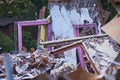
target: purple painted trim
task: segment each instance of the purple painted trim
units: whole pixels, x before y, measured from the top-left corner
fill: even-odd
[[[18,22],[18,48],[20,53],[22,50],[22,45],[23,47],[22,42],[22,27],[27,26],[40,25],[47,25],[48,24],[48,20],[46,19],[42,19],[40,20],[25,21],[22,21]]]
[[[79,57],[80,64],[82,68],[85,70],[85,63],[84,63],[84,58],[83,58],[83,55],[84,54],[81,46],[80,47],[78,47],[78,57]],[[73,27],[74,27],[74,34],[75,34],[75,37],[79,37],[81,35],[79,34],[79,28],[74,27],[75,25]],[[76,25],[76,26],[78,26]]]
[[[82,24],[84,25],[80,24],[79,25],[73,24],[74,29],[74,33],[76,37],[80,36],[79,29],[80,28],[95,28],[96,32],[97,35],[98,33],[97,25],[94,23],[92,24]],[[83,56],[84,52],[81,46],[79,47],[78,48],[78,55],[80,62],[81,65],[84,70],[85,70],[85,65]]]
[[[22,27],[19,23],[18,25],[18,42],[19,54],[22,50]]]
[[[96,34],[100,34],[99,33],[96,23],[95,26]]]
[[[46,41],[51,41],[52,39],[52,24],[48,24],[48,26],[46,30],[47,30],[46,37]],[[46,49],[47,52],[52,50],[50,47]]]
[[[52,25],[50,24],[48,24],[46,37],[46,41],[48,41],[52,40],[52,35],[51,37],[52,33]]]
[[[78,49],[78,55],[80,62],[81,67],[85,70],[85,65],[83,55],[84,54],[83,50],[81,46],[79,46]]]
[[[94,23],[91,24],[78,24],[80,25],[76,24],[73,24],[74,28],[95,28],[96,32],[97,35],[98,33],[97,25]]]
[[[48,20],[46,19],[40,19],[38,20],[25,21],[21,21],[17,23],[23,26],[28,26],[39,25],[43,25],[48,24]]]

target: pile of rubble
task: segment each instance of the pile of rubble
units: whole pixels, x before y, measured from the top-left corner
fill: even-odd
[[[10,66],[8,64],[6,67],[6,62],[11,61],[12,69],[11,75],[12,75],[14,80],[54,80],[60,80],[56,78],[62,74],[62,75],[66,75],[71,80],[97,80],[93,78],[98,78],[95,76],[97,76],[101,78],[105,76],[105,77],[109,78],[108,76],[112,75],[114,78],[116,73],[113,72],[117,72],[120,68],[120,65],[118,60],[114,60],[117,58],[120,59],[119,57],[120,49],[120,45],[113,40],[108,36],[97,37],[89,36],[89,38],[87,37],[80,37],[80,39],[77,38],[72,40],[73,39],[69,40],[69,39],[63,42],[64,41],[56,41],[56,43],[54,41],[54,44],[59,44],[59,42],[66,43],[67,41],[73,42],[68,45],[69,46],[64,46],[60,48],[54,50],[50,53],[47,53],[40,50],[36,50],[36,51],[31,53],[11,54],[7,54],[7,56],[10,58],[6,60],[6,55],[3,55],[5,54],[0,55],[0,80],[6,80],[8,75],[7,68],[9,68],[8,71],[10,68]],[[81,46],[84,52],[84,59],[86,58],[87,60],[88,61],[84,60],[85,66],[86,64],[86,68],[84,71],[81,67],[75,66],[72,62],[71,63],[69,58],[69,60],[63,57],[56,57],[55,54],[60,52],[60,53],[65,51],[65,49],[70,49],[80,46]],[[94,70],[93,74],[91,74],[89,69],[90,67]],[[109,73],[114,73],[112,74],[108,75],[106,72],[107,70]],[[47,45],[48,43],[52,44],[53,42],[48,42]],[[100,76],[98,76],[98,73],[96,72],[99,72]],[[117,67],[119,68],[116,69],[115,70],[117,64]],[[115,64],[113,67],[111,65]],[[115,68],[113,69],[108,69],[110,68]],[[44,79],[44,78],[48,78],[49,79]],[[68,79],[64,79],[62,80],[66,80]],[[99,79],[102,80],[104,79]],[[90,38],[91,37],[93,38]],[[50,79],[51,78],[53,79]],[[91,79],[92,78],[94,79]]]
[[[33,79],[40,75],[46,73],[53,77],[53,79],[57,77],[56,76],[62,73],[68,73],[74,70],[75,70],[75,68],[72,64],[68,63],[67,62],[64,58],[58,59],[60,58],[54,58],[54,56],[43,53],[42,54],[40,50],[37,50],[31,54],[29,53],[24,54],[20,54],[14,55],[8,54],[12,63],[12,72],[14,80],[21,80],[28,79],[26,80],[30,79],[35,80]],[[0,59],[0,79],[6,80],[4,79],[6,79],[6,75],[5,68],[6,68],[4,64],[4,55],[2,56],[1,54]]]
[[[90,59],[93,63],[94,64],[98,71],[99,72],[101,73],[106,71],[114,61],[115,61],[116,57],[120,57],[118,56],[120,52],[120,48],[119,44],[112,39],[108,36],[107,37],[95,38],[87,39],[83,41],[83,47],[85,48],[84,52],[90,57]]]

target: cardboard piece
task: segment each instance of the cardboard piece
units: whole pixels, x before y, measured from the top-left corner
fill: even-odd
[[[120,16],[119,18],[117,14],[111,21],[102,27],[102,29],[105,33],[106,31],[106,35],[107,34],[113,38],[114,40],[120,44],[120,36],[119,38],[120,30]]]
[[[89,73],[83,70],[82,67],[79,67],[76,71],[72,72],[69,74],[68,73],[68,78],[69,76],[70,80],[93,80],[91,79],[97,76],[97,74],[95,74]]]

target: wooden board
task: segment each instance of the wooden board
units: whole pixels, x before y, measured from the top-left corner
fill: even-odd
[[[119,37],[120,33],[120,16],[119,18],[117,14],[111,21],[102,27],[102,29],[105,33],[106,31],[106,34],[110,35],[114,40],[120,44],[120,35]]]

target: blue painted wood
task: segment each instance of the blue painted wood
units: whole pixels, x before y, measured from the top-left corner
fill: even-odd
[[[9,56],[7,55],[5,55],[4,59],[5,63],[5,67],[6,75],[7,80],[15,80],[13,79],[13,75],[12,64],[11,66],[12,63]]]

